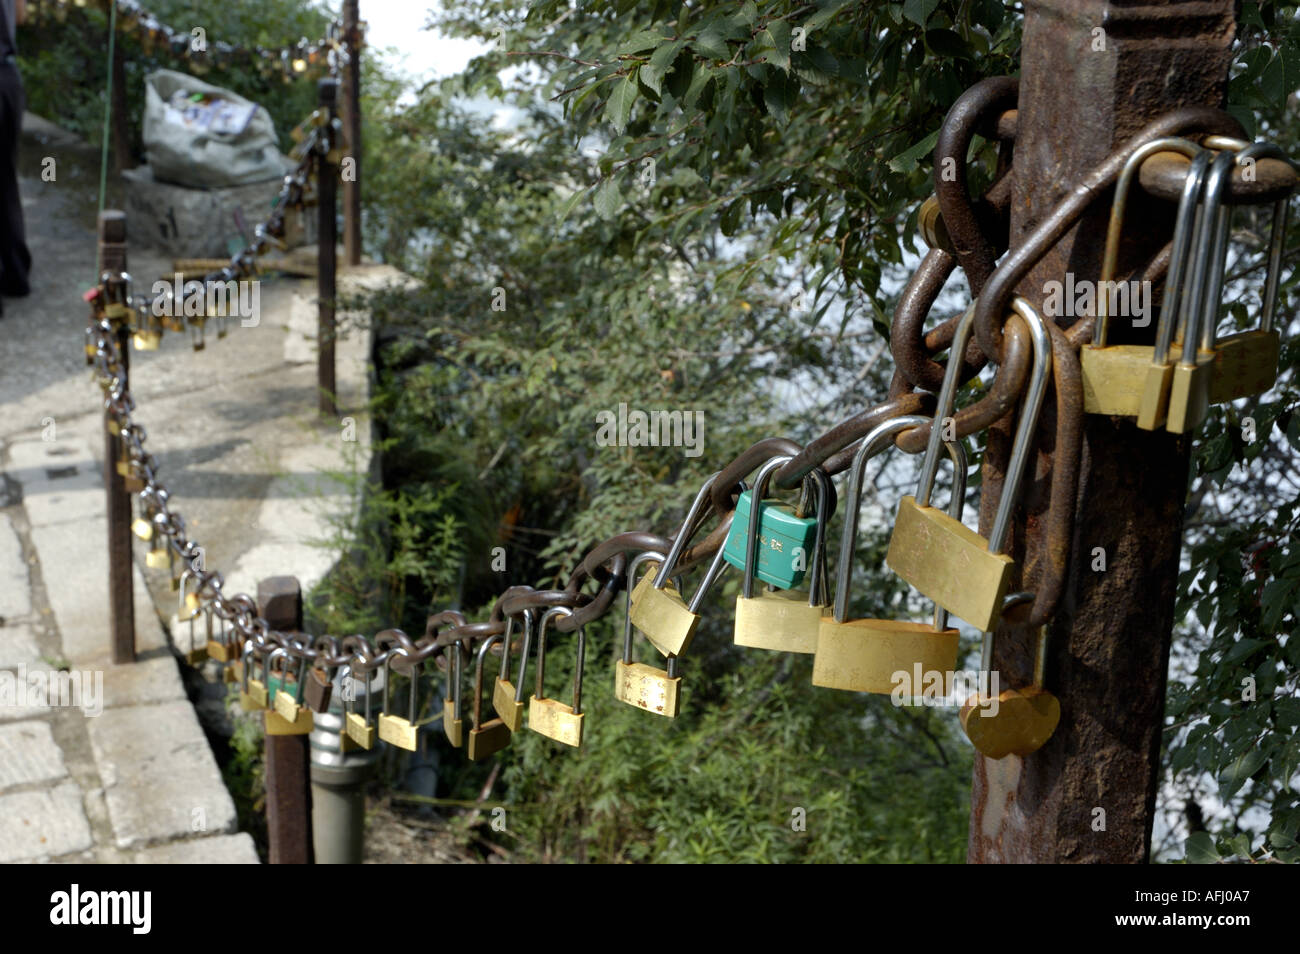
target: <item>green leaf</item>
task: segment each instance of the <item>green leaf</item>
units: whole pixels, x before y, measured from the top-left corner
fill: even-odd
[[[940,130],[936,130],[921,141],[888,161],[887,165],[893,171],[906,174],[914,171],[917,167],[920,159],[932,153]]]
[[[1220,856],[1213,840],[1209,833],[1203,831],[1192,833],[1185,842],[1186,861],[1191,864],[1212,864],[1220,861]]]
[[[856,0],[835,0],[823,6],[815,13],[801,24],[805,29],[810,38],[813,32],[826,24],[842,10]]]
[[[939,5],[939,0],[905,0],[902,7],[904,17],[924,28],[930,16]]]
[[[634,71],[625,76],[621,82],[616,86],[606,104],[604,115],[605,120],[611,123],[617,133],[621,134],[626,127],[638,91]]]
[[[611,220],[622,210],[623,199],[617,183],[616,177],[609,177],[597,188],[594,199],[595,210],[600,218],[606,220]]]
[[[691,46],[702,55],[711,59],[727,61],[731,59],[732,52],[724,37],[721,27],[713,23],[691,41]]]
[[[778,19],[770,20],[760,36],[771,43],[771,49],[764,53],[760,58],[767,62],[777,66],[784,70],[788,70],[790,65],[790,26],[786,21]]]
[[[955,59],[971,59],[972,49],[955,31],[944,29],[935,29],[925,32],[925,43],[931,51],[942,56]]]
[[[618,55],[626,55],[640,52],[658,46],[665,38],[659,31],[645,30],[635,34],[617,48]]]
[[[590,190],[584,189],[578,189],[562,204],[557,214],[558,219],[562,221],[567,219],[579,202],[587,195]]]
[[[658,47],[651,55],[648,63],[641,67],[641,81],[658,93],[662,92],[661,86],[663,78],[668,72],[684,45],[683,40],[676,40]]]

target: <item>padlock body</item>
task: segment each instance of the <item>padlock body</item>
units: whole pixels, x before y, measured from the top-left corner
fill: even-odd
[[[417,747],[417,726],[406,719],[395,715],[384,713],[379,716],[378,723],[378,737],[383,741],[409,751],[415,751]]]
[[[314,712],[321,713],[328,711],[332,696],[333,684],[324,670],[314,667],[308,671],[303,696],[305,705]]]
[[[616,662],[614,693],[616,700],[648,712],[671,718],[678,717],[680,706],[680,677],[669,677],[666,671],[640,663],[626,663],[619,658]]]
[[[643,575],[632,592],[630,614],[633,625],[642,632],[655,648],[663,655],[681,655],[690,645],[700,618],[691,612],[670,580],[663,589],[653,587],[654,570]]]
[[[804,580],[811,560],[817,526],[816,518],[799,518],[791,506],[762,499],[759,503],[760,522],[757,545],[755,578],[780,589],[794,589]],[[723,559],[744,572],[753,491],[747,490],[740,494],[724,548]]]
[[[1188,433],[1201,426],[1208,412],[1210,383],[1213,377],[1215,352],[1198,352],[1196,363],[1192,365],[1180,362],[1173,367],[1166,429],[1173,433]]]
[[[1260,394],[1270,389],[1276,381],[1280,352],[1280,336],[1277,330],[1263,331],[1256,330],[1239,333],[1217,340],[1215,346],[1214,368],[1209,386],[1209,404],[1229,402],[1241,398]]]
[[[463,718],[455,718],[455,703],[449,699],[444,701],[443,723],[444,733],[453,747],[460,748],[463,744],[464,739],[463,724]]]
[[[1080,350],[1080,366],[1084,398],[1085,413],[1134,417],[1138,415],[1143,395],[1147,372],[1152,363],[1154,348],[1149,345],[1112,345],[1100,349],[1085,344]]]
[[[918,664],[923,674],[940,673],[946,679],[956,669],[959,639],[957,629],[937,630],[931,625],[906,621],[862,619],[837,623],[833,617],[822,618],[813,669],[812,684],[820,687],[891,695],[900,684],[896,674],[903,673],[910,682]]]
[[[528,715],[528,728],[556,741],[576,748],[581,745],[584,714],[575,713],[571,706],[550,698],[540,698],[534,695],[530,697]]]
[[[919,507],[912,496],[905,496],[900,503],[886,562],[901,577],[928,598],[981,631],[990,631],[996,625],[1015,565],[1010,556],[988,552],[988,541],[946,513],[932,507]]]
[[[137,331],[132,336],[132,345],[136,351],[153,351],[158,350],[161,343],[161,336],[158,332],[142,331]]]
[[[523,727],[524,709],[524,702],[515,700],[515,688],[511,682],[498,678],[494,686],[493,695],[493,707],[496,713],[511,732],[517,732]]]
[[[345,720],[345,735],[361,748],[368,750],[373,748],[375,742],[376,730],[374,726],[368,725],[363,717],[356,713],[347,713]]]
[[[259,680],[250,678],[245,691],[241,692],[241,703],[246,711],[254,711],[260,709],[267,709],[269,697],[266,685]],[[244,705],[245,699],[249,700],[250,704]]]
[[[209,657],[219,662],[226,663],[230,662],[233,657],[233,650],[224,643],[217,640],[207,640],[206,645],[206,650]]]
[[[511,737],[511,731],[499,717],[486,722],[481,729],[477,727],[470,730],[468,740],[467,753],[469,760],[481,760],[503,749],[509,745]]]
[[[1059,723],[1061,706],[1055,696],[1039,688],[1005,690],[998,697],[996,715],[988,703],[977,694],[968,699],[959,714],[961,725],[977,750],[988,758],[1000,759],[1010,755],[1026,756],[1041,748],[1051,737]]]
[[[1138,410],[1137,426],[1142,429],[1151,431],[1163,428],[1167,420],[1171,385],[1174,364],[1170,363],[1160,365],[1153,364],[1148,367],[1144,381],[1142,399]]]
[[[285,720],[292,723],[298,721],[305,710],[301,705],[296,702],[294,696],[282,689],[277,689],[272,701],[272,709]]]
[[[267,735],[307,735],[314,729],[314,720],[313,715],[309,710],[299,707],[295,717],[291,719],[282,714],[283,710],[278,706],[265,712],[265,730]],[[276,698],[277,702],[285,694],[279,693]]]
[[[169,548],[160,548],[158,549],[150,549],[146,554],[146,566],[152,569],[168,569],[171,565],[171,552]]]
[[[821,620],[830,610],[825,606],[809,606],[807,593],[787,590],[764,591],[749,599],[745,599],[742,594],[736,597],[734,640],[736,645],[775,651],[806,653],[816,653]]]
[[[197,666],[209,659],[206,644],[204,646],[192,648],[185,652],[184,657],[187,663],[191,666]]]

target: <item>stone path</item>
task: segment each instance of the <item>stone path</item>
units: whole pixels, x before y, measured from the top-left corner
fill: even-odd
[[[0,329],[0,778],[0,862],[257,863],[253,839],[236,830],[236,813],[194,703],[220,710],[224,692],[213,666],[186,681],[172,637],[186,638],[174,620],[176,596],[163,572],[143,569],[142,550],[135,553],[136,663],[113,667],[108,658],[106,521],[101,476],[103,445],[99,387],[91,381],[82,353],[86,307],[79,294],[90,283],[95,244],[84,189],[24,178],[21,184],[35,264],[31,297],[8,301]],[[262,285],[262,321],[194,353],[180,336],[169,335],[158,352],[132,355],[132,391],[174,506],[205,550],[207,566],[223,570],[229,592],[255,592],[257,579],[274,574],[296,574],[307,590],[328,572],[335,555],[311,542],[326,536],[326,520],[353,512],[356,484],[333,479],[328,472],[369,469],[368,423],[360,412],[368,392],[366,335],[339,342],[340,414],[355,418],[356,443],[345,442],[341,422],[321,421],[315,412],[314,283],[271,279]],[[168,258],[136,241],[128,260],[138,283],[171,274]],[[23,144],[27,156],[44,149],[62,160],[80,147],[49,132]],[[349,275],[343,289],[402,279],[392,269],[369,267]],[[49,706],[26,690],[52,680],[49,695]]]

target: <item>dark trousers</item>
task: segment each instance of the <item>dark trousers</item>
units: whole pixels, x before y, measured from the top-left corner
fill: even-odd
[[[24,296],[29,292],[28,276],[32,257],[26,243],[24,221],[18,183],[17,157],[22,117],[25,106],[25,94],[18,69],[14,65],[0,62],[0,294],[11,296]]]

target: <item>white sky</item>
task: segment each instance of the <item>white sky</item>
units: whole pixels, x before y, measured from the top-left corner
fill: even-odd
[[[486,49],[484,45],[468,40],[446,38],[423,27],[428,20],[428,12],[438,8],[432,0],[361,0],[361,17],[369,23],[368,41],[375,50],[393,49],[388,62],[419,79],[441,78],[459,72],[473,56]]]

